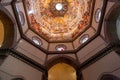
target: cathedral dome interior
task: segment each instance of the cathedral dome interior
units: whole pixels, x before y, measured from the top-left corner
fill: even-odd
[[[0,0],[0,80],[120,80],[120,0]]]

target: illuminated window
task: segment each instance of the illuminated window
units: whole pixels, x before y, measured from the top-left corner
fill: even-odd
[[[42,45],[42,41],[37,37],[36,36],[32,37],[32,40],[36,45],[41,46]]]
[[[89,39],[89,35],[88,34],[84,34],[80,39],[80,43],[84,43]]]
[[[64,45],[62,43],[61,45],[57,45],[56,48],[57,51],[64,51],[68,48]]]
[[[62,10],[63,6],[61,3],[57,3],[55,7],[58,11]]]
[[[25,20],[24,15],[22,11],[19,11],[18,14],[19,20],[22,26],[25,24]]]
[[[101,15],[101,10],[102,9],[98,8],[95,13],[95,21],[98,22],[99,22]]]

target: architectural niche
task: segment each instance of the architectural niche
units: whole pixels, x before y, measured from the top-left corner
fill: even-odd
[[[119,40],[120,35],[119,35],[118,31],[120,31],[119,19],[120,13],[120,4],[119,3],[115,3],[117,4],[113,5],[107,14],[105,21],[105,34],[107,42],[113,44],[119,45],[120,43],[120,38]],[[118,47],[116,50],[119,54],[120,50]]]
[[[105,74],[99,79],[102,80],[120,80],[120,78],[117,77],[111,74]]]
[[[7,10],[3,7],[2,8],[0,4],[0,20],[3,25],[3,31],[4,29],[3,33],[4,31],[4,37],[3,42],[1,46],[4,48],[5,48],[13,47],[14,45],[14,43],[16,36],[15,30],[16,32],[15,27],[14,21],[15,22],[13,18]]]

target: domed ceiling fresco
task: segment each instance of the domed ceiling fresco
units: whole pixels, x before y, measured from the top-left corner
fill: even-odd
[[[27,12],[28,19],[30,24],[30,28],[36,32],[45,39],[50,42],[59,41],[63,41],[61,42],[67,41],[71,41],[77,37],[83,31],[87,28],[90,22],[90,18],[91,12],[90,14],[91,2],[92,4],[91,0],[25,0],[25,5]]]

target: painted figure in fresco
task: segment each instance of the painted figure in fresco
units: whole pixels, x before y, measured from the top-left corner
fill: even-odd
[[[73,37],[74,37],[82,31],[82,29],[85,29],[89,23],[90,15],[90,0],[53,0],[55,1],[51,0],[26,0],[27,3],[26,6],[29,13],[31,9],[31,14],[28,14],[30,22],[32,26],[31,27],[40,34],[42,33],[43,34],[47,35],[47,37],[52,38],[48,41],[54,41],[59,40],[57,41],[64,40],[68,40],[72,38]],[[57,11],[57,8],[56,10],[55,6],[57,3],[61,3],[62,7],[62,9],[63,11]],[[56,11],[56,13],[52,12],[51,9],[54,11]],[[65,14],[61,13],[64,12],[65,9],[66,10]],[[60,15],[58,14],[62,14],[62,16]],[[65,7],[64,5],[65,3]],[[54,5],[51,5],[52,4]],[[44,35],[43,36],[44,38]]]

